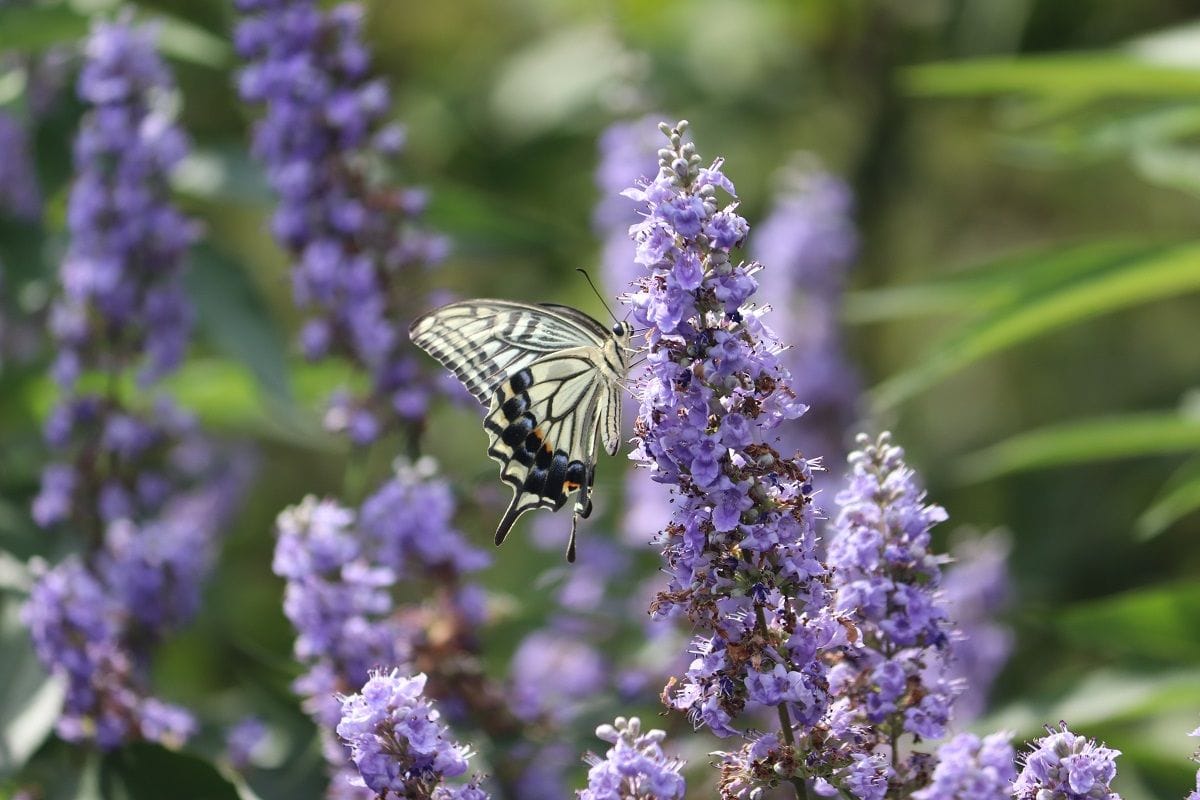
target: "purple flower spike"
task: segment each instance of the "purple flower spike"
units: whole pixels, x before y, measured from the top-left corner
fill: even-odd
[[[597,737],[613,745],[602,759],[593,753],[584,758],[591,765],[588,775],[588,787],[577,792],[578,800],[683,800],[687,786],[680,772],[683,765],[683,761],[666,756],[661,745],[666,735],[662,730],[642,731],[640,719],[617,717],[612,725],[603,725],[596,729]]]
[[[1121,752],[1072,733],[1063,721],[1057,731],[1047,725],[1048,735],[1035,741],[1030,752],[1024,755],[1024,766],[1012,786],[1012,793],[1015,800],[1112,800],[1120,800],[1120,795],[1111,790],[1110,785],[1116,774],[1115,759]]]
[[[300,338],[306,355],[317,360],[333,353],[348,357],[371,374],[371,386],[364,397],[336,396],[326,417],[326,427],[345,433],[355,444],[368,444],[397,426],[414,423],[424,418],[432,385],[420,379],[415,352],[401,333],[423,304],[413,286],[427,267],[443,258],[446,242],[418,226],[425,205],[420,192],[383,185],[377,177],[404,139],[388,118],[391,102],[386,85],[370,73],[370,54],[362,41],[363,11],[358,4],[344,3],[326,11],[314,0],[242,0],[237,5],[243,16],[235,35],[235,48],[246,63],[239,76],[241,98],[266,110],[254,129],[253,152],[263,163],[279,202],[272,225],[275,238],[293,259],[292,277],[295,301],[312,315]]]
[[[337,724],[337,734],[349,749],[358,774],[350,778],[351,784],[365,787],[379,797],[428,798],[435,800],[486,800],[489,796],[479,788],[477,778],[464,785],[447,785],[444,780],[466,774],[471,751],[449,739],[449,732],[440,722],[440,714],[424,696],[426,677],[423,673],[404,678],[398,670],[372,671],[361,692],[341,698],[340,720]]]
[[[1010,742],[1011,736],[1005,733],[995,733],[982,739],[970,733],[961,733],[941,746],[937,752],[937,762],[929,785],[913,794],[914,800],[1007,800],[1012,797],[1011,786],[1016,777],[1015,754]]]

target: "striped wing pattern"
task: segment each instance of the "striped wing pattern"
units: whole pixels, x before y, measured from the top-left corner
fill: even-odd
[[[444,306],[420,317],[410,326],[410,338],[455,374],[480,403],[486,404],[501,381],[547,355],[578,346],[602,347],[608,333],[600,324],[572,308],[551,305],[537,306],[499,300],[472,300]]]
[[[603,326],[580,312],[564,306],[533,306],[505,301],[483,300],[451,304],[419,318],[410,329],[412,340],[453,371],[476,397],[490,406],[483,424],[489,438],[488,454],[501,464],[501,478],[513,488],[513,498],[497,529],[495,540],[500,545],[518,518],[532,508],[562,509],[571,494],[578,492],[566,558],[574,562],[577,519],[589,517],[598,438],[608,453],[615,454],[620,442],[620,391],[613,366],[623,369],[623,354],[606,361],[605,344],[611,345],[613,337]]]

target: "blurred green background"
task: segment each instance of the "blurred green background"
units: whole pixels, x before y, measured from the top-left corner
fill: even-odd
[[[369,39],[409,135],[403,178],[431,190],[430,223],[453,238],[454,252],[435,282],[459,294],[568,302],[599,314],[596,301],[573,269],[598,263],[598,242],[591,228],[597,136],[608,123],[654,110],[689,120],[701,154],[725,157],[751,227],[768,211],[774,173],[799,151],[810,151],[854,187],[863,246],[845,313],[852,356],[872,388],[873,428],[891,427],[956,525],[1012,531],[1017,647],[981,728],[1010,727],[1024,737],[1059,719],[1124,751],[1119,787],[1127,799],[1181,796],[1191,780],[1190,740],[1200,707],[1200,398],[1200,239],[1200,22],[1184,0],[943,0],[683,1],[461,0],[453,3],[369,2]],[[191,279],[201,318],[193,357],[169,385],[221,435],[257,442],[261,466],[195,625],[164,649],[156,670],[167,695],[227,721],[252,708],[290,731],[306,726],[287,689],[292,632],[279,610],[282,583],[269,570],[274,515],[307,493],[342,493],[347,451],[320,432],[316,407],[345,370],[303,365],[290,342],[297,327],[283,257],[266,232],[272,199],[245,149],[250,116],[234,90],[230,3],[212,0],[139,3],[142,16],[169,16],[164,40],[182,89],[182,119],[198,151],[180,178],[180,197],[207,229],[207,245],[193,257]],[[37,422],[52,397],[42,358],[6,362],[0,375],[0,544],[20,559],[65,551],[33,527],[27,511],[45,455]],[[62,251],[69,139],[80,110],[68,102],[37,130],[37,157],[49,208],[44,229],[5,220],[0,228],[7,311],[37,319]],[[551,594],[527,587],[561,556],[535,549],[519,534],[482,578],[510,610],[486,642],[500,665],[516,638],[546,614]],[[22,9],[0,7],[0,48],[34,51],[74,40],[95,2]],[[445,409],[432,448],[451,477],[465,483],[493,479],[473,409]],[[483,542],[489,539],[495,506],[469,510],[461,525]],[[310,797],[320,785],[318,759],[285,792]],[[602,463],[600,482],[618,483],[622,460]],[[368,468],[383,475],[392,453],[374,452]]]

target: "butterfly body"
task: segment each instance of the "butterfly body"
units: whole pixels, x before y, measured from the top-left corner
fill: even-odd
[[[631,332],[622,322],[609,328],[571,307],[550,304],[532,305],[500,300],[473,300],[449,304],[419,317],[410,328],[410,339],[452,371],[477,399],[489,407],[483,423],[489,438],[488,455],[501,464],[501,478],[513,488],[513,498],[495,533],[498,546],[522,513],[534,508],[562,509],[572,493],[577,493],[567,558],[574,561],[576,520],[590,514],[597,444],[612,456],[620,445],[620,383],[627,374]]]

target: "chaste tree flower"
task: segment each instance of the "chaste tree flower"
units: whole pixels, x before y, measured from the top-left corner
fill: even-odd
[[[326,757],[334,775],[346,768],[346,753],[332,735],[343,712],[336,697],[364,684],[373,668],[383,664],[410,671],[428,668],[441,695],[469,699],[477,713],[491,716],[498,727],[512,723],[503,699],[486,681],[472,654],[477,645],[470,637],[484,615],[480,590],[462,579],[487,564],[488,558],[451,526],[454,507],[448,484],[435,476],[431,463],[400,464],[395,475],[355,511],[336,502],[310,497],[280,514],[273,570],[287,580],[283,610],[297,631],[295,656],[308,670],[293,684],[322,733]],[[423,604],[398,603],[393,587],[422,584],[432,579],[436,585]]]
[[[749,307],[757,266],[736,262],[731,254],[749,231],[735,204],[720,205],[718,192],[734,196],[734,185],[721,171],[719,161],[705,168],[693,145],[683,140],[686,123],[662,128],[670,144],[660,151],[658,176],[625,193],[639,204],[644,219],[629,229],[637,245],[636,260],[648,270],[630,299],[636,320],[646,328],[648,371],[640,386],[641,410],[635,429],[636,457],[676,494],[671,521],[660,537],[669,584],[651,606],[654,616],[684,618],[699,632],[687,674],[672,679],[662,694],[665,702],[722,737],[743,734],[753,725],[745,716],[755,708],[768,710],[778,722],[778,732],[752,740],[741,753],[728,754],[722,796],[740,797],[738,770],[758,754],[771,754],[771,780],[800,780],[796,744],[822,717],[828,702],[824,664],[816,655],[842,635],[842,628],[826,614],[825,570],[815,555],[811,470],[803,456],[779,453],[773,446],[776,427],[804,413],[759,309]]]
[[[40,565],[23,616],[42,664],[66,681],[66,701],[57,731],[67,741],[89,741],[107,749],[138,738],[179,745],[195,728],[191,713],[151,696],[148,675],[154,645],[195,615],[201,582],[214,560],[217,535],[232,511],[245,471],[242,462],[224,463],[190,418],[164,397],[145,407],[129,402],[119,390],[133,372],[144,387],[177,365],[186,347],[190,311],[180,284],[185,252],[195,233],[194,226],[171,204],[166,179],[187,148],[182,134],[162,108],[163,95],[173,90],[170,74],[154,49],[153,32],[122,21],[97,24],[88,39],[77,92],[88,107],[75,143],[75,180],[68,203],[69,245],[59,274],[61,291],[52,308],[51,325],[58,350],[53,373],[62,393],[46,424],[46,438],[60,459],[46,468],[32,515],[44,528],[64,523],[87,537],[85,550],[49,568]]]
[[[369,443],[384,433],[419,423],[426,411],[429,386],[420,377],[417,358],[404,333],[408,318],[421,309],[414,285],[424,268],[442,259],[446,243],[417,225],[426,201],[422,191],[392,187],[380,179],[385,161],[399,152],[404,140],[402,130],[387,120],[391,100],[385,83],[371,74],[369,52],[361,40],[363,10],[355,3],[342,3],[325,12],[314,0],[237,0],[243,16],[235,35],[236,50],[247,62],[238,79],[242,99],[266,109],[254,129],[253,153],[266,165],[268,180],[280,200],[271,225],[276,239],[293,258],[293,290],[297,304],[311,313],[300,339],[305,353],[314,360],[329,354],[345,355],[370,373],[371,387],[364,396],[336,395],[325,420],[330,428],[345,431],[356,443]]]
[[[857,632],[850,643],[833,656],[828,680],[835,701],[830,716],[830,741],[824,745],[831,761],[861,753],[889,753],[888,780],[900,786],[921,786],[928,756],[912,749],[902,762],[898,739],[907,733],[915,742],[943,737],[958,688],[946,671],[952,628],[938,589],[941,579],[940,558],[931,552],[930,529],[948,517],[941,507],[927,503],[913,471],[904,463],[902,451],[885,432],[874,440],[860,433],[857,449],[848,456],[850,470],[845,489],[837,496],[838,511],[827,560],[833,572],[834,608]]]
[[[751,244],[752,257],[769,267],[761,272],[759,292],[774,308],[768,322],[778,339],[789,347],[781,356],[793,377],[792,388],[810,408],[802,419],[783,428],[784,450],[798,449],[821,456],[827,473],[839,477],[844,466],[840,462],[845,440],[858,416],[861,388],[859,379],[845,352],[841,313],[848,272],[858,252],[858,238],[853,219],[853,195],[844,181],[815,167],[785,169],[770,213],[758,228]],[[820,488],[824,475],[815,476]]]
[[[397,669],[386,672],[374,670],[359,692],[342,698],[337,734],[349,749],[358,775],[350,779],[351,784],[364,787],[378,800],[429,798],[433,800],[486,800],[490,796],[480,788],[476,779],[460,785],[447,784],[445,780],[467,773],[471,750],[450,740],[448,730],[440,722],[440,714],[424,696],[427,679],[424,673],[405,678]]]
[[[1016,777],[1014,762],[1015,754],[1010,741],[1011,735],[1004,733],[995,733],[982,739],[970,733],[960,733],[941,746],[937,752],[937,762],[928,786],[913,793],[912,800],[1008,800],[1012,797],[1011,786]]]
[[[660,729],[643,732],[639,718],[617,717],[613,724],[600,725],[596,730],[597,737],[613,745],[603,759],[590,752],[584,760],[591,765],[588,775],[588,787],[576,793],[579,800],[683,800],[686,789],[685,781],[680,772],[685,762],[665,755],[661,745],[667,734]]]
[[[1072,733],[1064,721],[1057,730],[1047,726],[1047,735],[1035,741],[1031,750],[1024,755],[1024,765],[1012,786],[1013,797],[1017,800],[1120,800],[1120,795],[1111,790],[1110,785],[1116,774],[1115,758],[1121,753],[1094,741]]]

